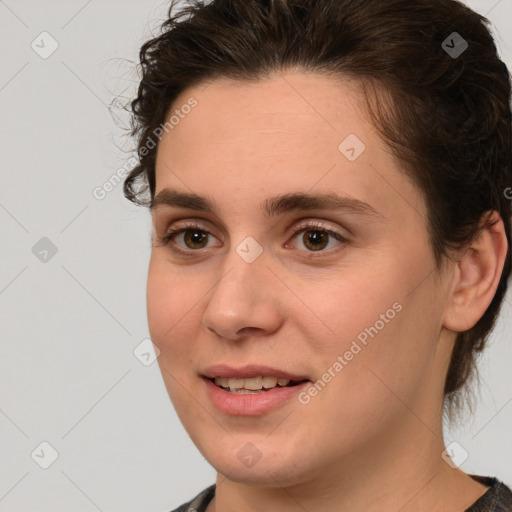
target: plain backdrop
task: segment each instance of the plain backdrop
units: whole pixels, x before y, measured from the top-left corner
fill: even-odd
[[[172,408],[157,363],[148,365],[142,354],[148,337],[145,297],[145,284],[150,251],[150,220],[148,212],[125,201],[120,184],[98,200],[93,192],[126,164],[133,146],[125,135],[129,120],[118,105],[134,95],[137,84],[136,64],[140,45],[157,30],[167,10],[167,2],[142,0],[80,0],[56,1],[0,0],[0,153],[1,157],[0,216],[0,511],[4,512],[96,512],[168,512],[213,482],[216,474],[192,444]],[[512,301],[510,292],[488,349],[481,361],[482,387],[474,416],[457,430],[446,430],[446,442],[457,441],[470,455],[461,467],[468,473],[495,476],[512,486],[512,377]],[[474,0],[467,5],[490,18],[502,57],[512,70],[512,0]]]

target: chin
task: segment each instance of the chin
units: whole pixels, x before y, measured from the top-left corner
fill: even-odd
[[[250,436],[241,436],[239,440],[234,437],[226,436],[225,443],[219,443],[214,446],[207,446],[203,444],[200,448],[201,453],[212,467],[219,473],[231,481],[246,485],[271,487],[291,486],[305,482],[314,469],[305,467],[303,455],[299,450],[288,454],[281,446],[262,439],[252,444]]]

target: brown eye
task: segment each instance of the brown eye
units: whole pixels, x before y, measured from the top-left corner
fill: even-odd
[[[167,246],[173,251],[179,254],[183,255],[187,252],[190,254],[204,248],[209,248],[215,244],[216,237],[206,230],[195,224],[186,225],[186,224],[172,229],[159,239],[160,244]],[[219,246],[218,242],[215,246]]]
[[[301,249],[306,252],[312,253],[313,252],[330,253],[332,248],[334,250],[340,246],[346,246],[350,241],[344,237],[339,233],[328,228],[318,223],[312,222],[300,226],[294,231],[292,239],[298,238],[294,243],[295,248]],[[298,234],[303,234],[299,239]],[[297,247],[301,245],[304,247]]]
[[[208,233],[204,231],[196,229],[187,229],[183,231],[185,244],[188,248],[193,249],[201,248],[205,247],[208,241]]]
[[[330,235],[326,232],[321,230],[313,230],[311,229],[304,232],[302,239],[305,246],[309,249],[315,251],[323,249],[327,246],[329,239],[328,241]]]

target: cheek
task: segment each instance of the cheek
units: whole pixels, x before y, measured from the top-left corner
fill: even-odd
[[[386,278],[374,270],[353,268],[350,272],[343,271],[336,275],[324,276],[321,280],[313,279],[309,282],[303,281],[296,288],[297,295],[304,298],[303,302],[308,306],[300,315],[296,313],[295,320],[301,322],[302,328],[305,332],[311,331],[311,341],[320,354],[338,354],[350,349],[352,340],[359,340],[361,344],[374,336],[378,336],[388,330],[389,326],[400,316],[401,304],[405,295],[400,285],[395,284],[400,280],[394,280],[392,269],[388,269]],[[317,335],[312,335],[313,328],[317,329]]]
[[[205,292],[196,288],[201,284],[189,276],[184,276],[177,272],[172,270],[165,257],[152,255],[148,271],[146,295],[148,324],[151,339],[160,351],[157,361],[169,396],[181,421],[185,421],[188,416],[182,417],[185,410],[190,417],[195,414],[189,393],[184,393],[183,389],[190,380],[190,370],[194,364],[195,343],[198,321],[198,309],[194,307]]]
[[[308,300],[315,315],[296,315],[295,319],[300,319],[301,331],[308,334],[311,351],[307,354],[315,369],[317,379],[334,383],[330,388],[342,387],[344,392],[358,400],[369,389],[383,388],[383,384],[378,379],[378,375],[393,388],[399,388],[408,382],[416,380],[426,369],[429,359],[432,355],[436,326],[432,320],[435,315],[433,304],[427,304],[420,289],[415,293],[409,293],[416,281],[414,276],[405,274],[400,265],[388,265],[385,272],[380,269],[361,269],[325,282],[323,286],[316,284],[310,287]],[[304,294],[305,288],[298,292]],[[372,401],[370,392],[368,398]]]
[[[333,425],[352,417],[353,426],[363,430],[373,421],[376,425],[404,409],[402,403],[414,404],[429,378],[435,361],[437,334],[436,303],[428,300],[428,294],[421,290],[410,294],[406,286],[381,281],[365,288],[360,280],[358,289],[352,289],[348,283],[342,288],[347,297],[326,302],[322,311],[335,334],[316,339],[312,358],[315,362],[317,384],[311,403],[319,412],[327,410]],[[359,295],[359,300],[351,298]]]
[[[200,286],[200,280],[196,279],[189,275],[182,275],[178,272],[170,270],[169,265],[160,257],[152,256],[149,264],[146,295],[148,324],[152,339],[162,352],[173,352],[190,350],[191,343],[172,343],[176,338],[182,339],[186,332],[187,338],[194,339],[194,333],[197,328],[197,319],[199,303],[206,290]]]

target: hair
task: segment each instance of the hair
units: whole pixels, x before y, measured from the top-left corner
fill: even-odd
[[[171,0],[167,19],[162,23],[161,34],[145,42],[140,50],[141,79],[136,97],[131,103],[131,136],[137,140],[138,162],[124,181],[124,195],[136,205],[150,206],[155,193],[155,164],[157,147],[148,148],[153,135],[161,132],[169,109],[180,93],[193,86],[220,78],[257,82],[273,73],[291,69],[356,80],[364,92],[366,110],[379,133],[405,172],[423,193],[427,207],[427,228],[437,270],[453,251],[467,248],[482,228],[490,225],[489,214],[496,210],[504,221],[508,247],[504,268],[493,300],[479,321],[471,329],[457,334],[444,387],[445,405],[450,417],[470,403],[469,382],[475,375],[478,355],[484,349],[504,298],[511,269],[511,202],[507,192],[512,185],[511,144],[510,73],[499,57],[489,29],[490,21],[456,0],[271,0],[194,0],[175,12],[175,1]],[[455,46],[454,31],[467,42],[467,48],[460,55],[450,54],[448,49]]]

